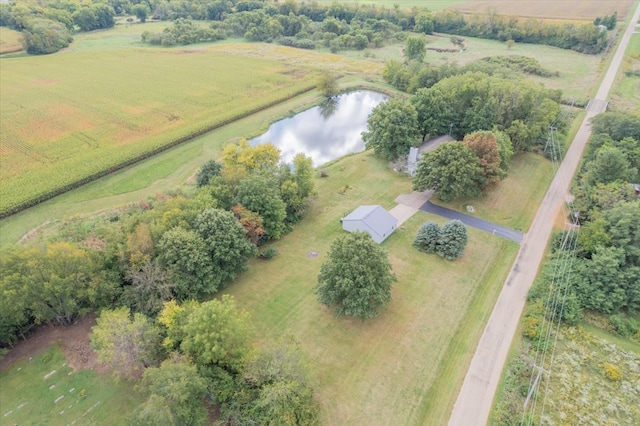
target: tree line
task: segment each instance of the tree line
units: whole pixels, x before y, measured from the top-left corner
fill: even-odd
[[[529,297],[533,301],[545,299],[552,281],[552,269],[566,258],[573,266],[573,272],[568,280],[567,299],[564,305],[563,320],[571,325],[580,322],[584,310],[599,312],[609,317],[609,327],[620,334],[640,342],[640,324],[632,318],[640,311],[640,226],[638,219],[640,212],[640,119],[636,114],[608,112],[596,116],[592,121],[592,132],[582,164],[572,190],[575,197],[571,220],[578,219],[580,227],[579,234],[557,235],[552,258]],[[536,316],[532,315],[530,332],[535,335],[537,323]],[[564,240],[572,243],[559,244]]]
[[[446,9],[437,13],[421,12],[415,16],[415,30],[427,34],[436,32],[504,41],[510,40],[521,43],[543,44],[590,54],[600,53],[607,46],[607,33],[594,24],[554,23],[535,18],[521,20],[516,17],[500,16],[495,11],[467,16],[463,15],[460,11],[453,9]],[[612,15],[613,18],[607,18],[607,24],[613,19],[612,29],[615,24],[616,15]]]
[[[161,196],[152,201],[145,201],[124,213],[114,213],[108,218],[96,218],[96,228],[90,234],[81,222],[76,230],[70,225],[52,240],[30,245],[13,246],[3,252],[0,261],[3,316],[0,325],[0,345],[6,347],[35,326],[45,323],[69,324],[76,315],[103,308],[124,305],[136,312],[152,315],[157,314],[166,300],[201,300],[211,296],[234,280],[264,243],[281,238],[305,215],[314,186],[311,159],[300,154],[294,158],[293,167],[280,163],[280,152],[270,144],[253,147],[244,141],[225,146],[221,164],[210,160],[198,174],[198,189],[191,195]]]
[[[31,243],[9,247],[0,254],[0,348],[3,352],[20,338],[26,338],[32,328],[42,324],[70,325],[78,315],[102,310],[91,336],[92,345],[103,364],[120,376],[137,379],[149,398],[131,415],[130,424],[206,424],[207,408],[219,410],[225,421],[240,424],[316,424],[317,412],[303,357],[294,341],[285,341],[254,349],[252,328],[248,315],[240,310],[229,296],[208,301],[246,269],[248,261],[264,250],[264,245],[285,235],[306,213],[314,188],[311,158],[298,154],[291,165],[282,163],[279,150],[270,144],[251,146],[245,140],[225,146],[221,160],[206,162],[197,173],[195,188],[187,193],[162,194],[90,219],[79,218],[62,225],[56,233]]]
[[[442,79],[471,72],[481,72],[485,74],[498,76],[504,78],[519,78],[522,74],[546,77],[558,77],[560,73],[551,71],[545,68],[534,58],[522,56],[500,56],[486,57],[462,66],[452,63],[445,63],[438,66],[434,66],[423,62],[425,51],[424,39],[418,36],[411,36],[406,39],[405,50],[405,61],[393,60],[386,61],[383,73],[384,80],[399,90],[414,94],[419,88],[430,88]],[[418,46],[410,49],[410,42],[418,40]],[[417,53],[412,55],[412,51]]]
[[[426,154],[419,163],[413,181],[415,190],[436,189],[438,196],[444,200],[460,197],[476,195],[506,176],[510,158],[514,153],[537,150],[541,151],[551,124],[563,129],[567,124],[559,118],[561,92],[554,90],[549,90],[529,82],[523,78],[506,79],[479,72],[469,72],[445,78],[429,88],[422,88],[407,99],[403,98],[392,99],[374,108],[368,119],[368,128],[362,135],[366,147],[385,159],[392,160],[408,154],[410,148],[418,145],[429,138],[448,134],[461,141],[444,144]]]
[[[244,37],[252,41],[276,42],[290,46],[311,49],[319,45],[327,46],[334,52],[344,49],[363,49],[369,46],[378,47],[396,33],[401,41],[405,36],[401,31],[415,31],[428,34],[437,32],[519,42],[545,44],[587,53],[598,53],[606,47],[607,35],[596,24],[554,24],[534,19],[521,21],[491,13],[465,18],[459,11],[449,10],[431,14],[426,8],[405,10],[357,4],[333,3],[329,5],[291,0],[276,2],[261,0],[112,0],[83,3],[72,0],[56,0],[45,5],[32,1],[0,5],[0,24],[24,32],[26,46],[30,53],[53,53],[71,42],[70,33],[76,30],[85,31],[113,27],[115,16],[136,16],[142,23],[149,19],[172,21],[180,19],[213,21],[210,27],[199,30],[200,36],[176,37],[176,28],[144,36],[143,41],[167,46],[220,39],[224,36]],[[609,26],[616,21],[613,16],[600,19]]]

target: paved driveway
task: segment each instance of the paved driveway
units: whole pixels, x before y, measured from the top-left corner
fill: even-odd
[[[457,219],[464,223],[464,224],[513,241],[519,243],[523,240],[523,233],[515,230],[494,224],[488,221],[483,220],[473,216],[467,215],[457,211],[433,204],[431,201],[426,201],[419,209],[423,211],[441,216],[450,219]]]

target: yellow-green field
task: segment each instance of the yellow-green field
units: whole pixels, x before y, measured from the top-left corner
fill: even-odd
[[[24,49],[21,42],[22,38],[20,32],[9,29],[5,27],[0,27],[0,55],[8,53],[18,52]]]
[[[483,13],[490,11],[494,11],[499,14],[519,17],[568,20],[590,20],[617,12],[619,21],[624,19],[635,0],[514,0],[510,1],[500,0],[469,0],[452,6],[466,14]]]
[[[0,182],[0,212],[24,202],[109,169],[187,136],[288,98],[315,85],[315,72],[309,69],[266,59],[260,59],[219,52],[215,49],[148,49],[137,49],[71,52],[41,57],[22,57],[3,60],[0,78],[2,119],[0,123]]]
[[[383,243],[398,279],[392,290],[392,301],[379,317],[365,321],[335,317],[331,311],[319,304],[312,290],[321,265],[333,240],[343,233],[339,218],[361,204],[380,204],[387,208],[394,206],[393,199],[400,193],[410,191],[410,180],[405,175],[392,172],[385,162],[366,152],[344,158],[326,169],[330,177],[316,180],[318,196],[308,217],[299,224],[293,232],[275,244],[282,254],[270,261],[255,261],[248,272],[225,291],[235,296],[239,305],[250,312],[259,335],[268,340],[289,334],[297,337],[309,359],[322,412],[322,425],[348,425],[445,424],[446,420],[484,322],[491,309],[517,250],[517,244],[469,228],[470,242],[463,257],[453,262],[419,252],[411,246],[418,228],[426,219],[442,223],[444,219],[419,212]],[[338,190],[346,185],[351,188],[342,195]]]

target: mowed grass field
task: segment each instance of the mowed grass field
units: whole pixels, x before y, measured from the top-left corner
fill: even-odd
[[[424,221],[433,220],[442,223],[444,219],[419,212],[383,243],[398,279],[392,290],[392,300],[379,317],[365,321],[338,317],[317,302],[313,289],[321,264],[325,261],[332,241],[343,233],[339,219],[361,204],[380,204],[388,209],[395,205],[393,199],[400,193],[411,191],[410,180],[404,175],[392,172],[385,163],[367,152],[343,158],[326,168],[329,177],[316,180],[318,196],[308,216],[284,239],[274,244],[281,254],[271,261],[255,261],[248,272],[226,290],[236,298],[240,306],[250,312],[259,336],[268,340],[292,334],[298,339],[309,360],[322,410],[322,424],[347,425],[445,424],[477,340],[517,250],[517,244],[469,228],[470,242],[463,257],[453,262],[419,252],[411,246],[417,230]],[[344,195],[338,191],[348,185]]]
[[[469,0],[451,6],[466,14],[484,13],[488,11],[494,11],[498,14],[521,17],[551,19],[588,21],[617,12],[619,20],[624,20],[631,6],[635,0],[513,0],[509,1],[503,0]]]
[[[21,42],[22,36],[20,32],[12,30],[6,27],[0,27],[0,55],[10,53],[22,51],[23,47]]]
[[[640,111],[640,32],[632,36],[626,51],[622,68],[617,78],[617,85],[612,92],[611,97],[611,109],[618,111]]]
[[[95,372],[88,370],[73,371],[67,364],[64,356],[55,345],[45,352],[15,364],[9,371],[0,371],[0,425],[65,425],[124,424],[126,417],[143,399],[131,382],[124,380],[117,381],[107,376],[98,376]]]
[[[434,197],[434,203],[468,214],[467,206],[471,205],[474,209],[473,215],[503,226],[526,232],[536,213],[540,202],[545,194],[554,175],[553,163],[541,155],[530,153],[526,153],[513,157],[507,178],[488,190],[484,196],[465,199],[460,199],[445,203]],[[513,199],[518,199],[518,203],[514,203]]]
[[[0,211],[4,211],[26,200],[30,200],[164,146],[178,139],[288,98],[315,85],[317,72],[309,68],[276,61],[221,52],[214,48],[182,49],[139,48],[74,51],[39,57],[17,57],[2,60],[0,109],[2,113],[0,124]]]

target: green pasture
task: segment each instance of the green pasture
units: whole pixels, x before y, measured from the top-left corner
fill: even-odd
[[[467,206],[471,205],[474,210],[473,215],[503,226],[526,232],[536,213],[539,205],[550,184],[554,174],[552,162],[540,155],[532,153],[524,153],[516,156],[512,159],[508,177],[489,190],[484,196],[465,199],[458,199],[446,203],[438,200],[436,195],[433,199],[434,203],[468,214]]]
[[[9,371],[0,371],[0,404],[1,410],[0,425],[61,425],[78,424],[82,425],[105,424],[123,424],[126,417],[143,399],[131,382],[125,380],[115,381],[112,377],[100,376],[89,370],[74,371],[66,365],[65,358],[57,347],[52,347],[48,351],[17,363]]]
[[[420,211],[383,243],[398,278],[392,292],[392,301],[378,318],[365,321],[335,317],[331,311],[318,303],[313,291],[317,275],[333,240],[343,233],[339,219],[361,204],[378,204],[391,209],[397,195],[411,190],[409,179],[404,175],[392,172],[385,163],[367,152],[344,158],[327,167],[328,177],[316,180],[318,196],[308,216],[292,233],[274,244],[281,254],[271,261],[254,260],[249,271],[225,291],[235,296],[240,306],[251,313],[258,335],[267,340],[291,334],[299,340],[310,361],[318,397],[321,404],[323,425],[345,425],[440,424],[445,423],[486,318],[502,285],[517,249],[516,244],[469,228],[470,242],[463,257],[453,262],[419,252],[411,246],[419,226],[426,220],[444,221]]]
[[[22,36],[20,32],[10,29],[6,27],[0,27],[0,55],[15,52],[21,51],[23,47],[21,42]]]

